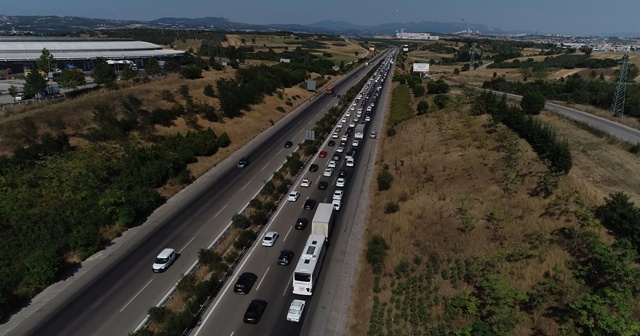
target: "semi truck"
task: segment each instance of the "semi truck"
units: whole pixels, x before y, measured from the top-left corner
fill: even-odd
[[[333,205],[330,203],[320,203],[317,207],[315,214],[312,220],[311,234],[324,235],[327,241],[331,230],[332,219],[333,211]]]
[[[329,94],[330,95],[335,93],[335,89],[334,86],[329,86],[327,90],[327,94]]]
[[[356,125],[354,138],[357,139],[363,139],[364,137],[364,132],[365,124],[360,124]]]

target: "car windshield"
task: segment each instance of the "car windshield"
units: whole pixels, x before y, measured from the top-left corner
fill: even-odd
[[[155,263],[158,264],[163,264],[168,262],[168,258],[156,258]]]

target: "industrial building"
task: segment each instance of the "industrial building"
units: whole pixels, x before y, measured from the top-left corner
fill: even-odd
[[[168,49],[163,49],[162,46],[147,42],[138,41],[90,38],[74,38],[12,37],[0,37],[0,69],[10,69],[12,73],[20,73],[27,69],[35,69],[35,62],[42,54],[44,47],[52,54],[56,64],[52,64],[50,68],[78,68],[88,72],[94,68],[95,60],[99,58],[110,60],[130,60],[139,68],[144,68],[147,60],[153,57],[160,61],[182,56],[184,51]]]
[[[429,33],[405,33],[403,28],[400,33],[396,31],[396,38],[401,39],[422,40],[439,40],[439,36],[432,35]]]

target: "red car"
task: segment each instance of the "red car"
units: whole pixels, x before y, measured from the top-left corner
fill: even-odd
[[[325,158],[327,156],[327,152],[325,151],[321,151],[318,156],[320,157],[318,158]]]

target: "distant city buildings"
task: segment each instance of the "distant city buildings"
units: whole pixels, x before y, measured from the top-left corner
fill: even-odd
[[[396,32],[396,38],[402,39],[421,40],[438,40],[441,38],[438,36],[432,35],[429,33],[405,33],[403,29],[399,32]]]

